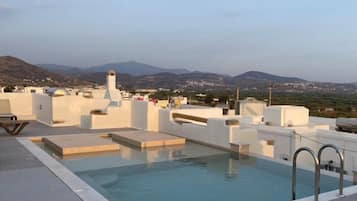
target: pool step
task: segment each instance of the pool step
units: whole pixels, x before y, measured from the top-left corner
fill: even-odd
[[[106,138],[99,135],[87,134],[81,134],[79,135],[70,135],[52,136],[43,138],[43,141],[50,149],[63,156],[66,155],[89,153],[109,151],[116,151],[120,149],[120,144],[113,142],[110,138]]]
[[[138,147],[142,148],[159,147],[175,145],[180,145],[185,144],[186,141],[185,138],[178,137],[162,133],[155,132],[141,131],[129,131],[125,132],[121,132],[111,133],[112,137],[113,140],[116,141],[121,142],[125,142]]]

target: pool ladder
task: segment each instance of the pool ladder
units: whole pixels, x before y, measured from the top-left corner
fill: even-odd
[[[319,200],[320,188],[320,170],[321,156],[323,151],[327,148],[331,148],[335,150],[340,159],[340,168],[339,189],[339,195],[343,197],[343,192],[344,170],[344,158],[342,154],[336,146],[331,144],[326,144],[319,149],[317,157],[315,154],[313,150],[307,147],[302,147],[295,151],[293,158],[293,162],[292,183],[292,200],[296,200],[296,171],[297,167],[296,163],[299,153],[304,152],[304,151],[309,153],[313,158],[315,166],[314,185],[314,201],[318,201]]]

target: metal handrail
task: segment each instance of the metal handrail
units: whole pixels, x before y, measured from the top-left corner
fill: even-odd
[[[297,158],[300,152],[306,151],[307,152],[313,157],[315,165],[315,173],[314,192],[314,201],[318,201],[319,196],[320,174],[320,162],[318,158],[316,156],[313,150],[307,147],[300,147],[294,154],[293,159],[293,163],[292,182],[292,200],[296,200],[296,171],[297,167],[296,164]]]
[[[340,173],[339,190],[339,195],[342,196],[343,194],[344,171],[344,157],[343,155],[335,145],[331,144],[326,144],[319,149],[318,154],[318,160],[321,161],[321,156],[323,151],[327,148],[331,148],[335,150],[340,159]],[[320,192],[320,189],[319,190]]]

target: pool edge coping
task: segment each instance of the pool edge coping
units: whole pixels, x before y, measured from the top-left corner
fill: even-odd
[[[41,149],[36,145],[32,142],[31,138],[17,137],[17,141],[25,147],[33,155],[42,163],[70,189],[74,193],[83,201],[108,201],[103,195],[98,192],[88,184],[63,165]]]
[[[98,192],[88,184],[76,175],[70,170],[48,154],[39,147],[32,141],[36,141],[36,137],[17,137],[16,139],[37,158],[41,162],[56,176],[74,193],[83,201],[109,201],[102,194]],[[355,194],[357,194],[357,185],[353,186],[345,187],[344,190],[344,194],[342,197],[338,195],[338,190],[335,190],[319,194],[319,201],[330,201]],[[262,159],[268,160],[274,162],[284,165],[291,166],[287,161],[281,161],[277,160],[257,154],[252,153],[252,156]],[[314,201],[314,195],[295,200],[296,201]],[[325,175],[328,176],[337,177],[335,173],[331,173],[326,170]],[[303,167],[299,167],[304,170],[311,171],[311,168]],[[38,136],[38,138],[42,138],[44,136]]]
[[[339,196],[339,190],[335,190],[319,194],[319,201],[331,201],[335,200],[338,201],[339,198],[342,198],[347,197],[352,195],[357,194],[357,186],[355,185],[356,186],[345,187],[343,190],[344,193],[343,196]],[[311,196],[295,200],[296,201],[314,201],[314,197],[313,195]]]

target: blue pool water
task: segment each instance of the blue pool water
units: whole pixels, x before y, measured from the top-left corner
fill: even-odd
[[[219,151],[189,142],[186,146],[174,148],[165,148],[151,151],[142,151],[125,147],[121,151],[126,153],[85,158],[64,159],[61,161],[81,178],[111,201],[192,201],[215,201],[219,200],[230,201],[286,201],[291,200],[291,167],[267,160],[249,156],[243,156],[238,159],[229,153]],[[298,198],[309,196],[313,195],[313,173],[299,169],[297,186]],[[337,189],[338,179],[333,177],[321,176],[321,193]],[[89,168],[90,164],[97,164],[97,167]],[[346,182],[345,186],[351,185],[350,181]]]

